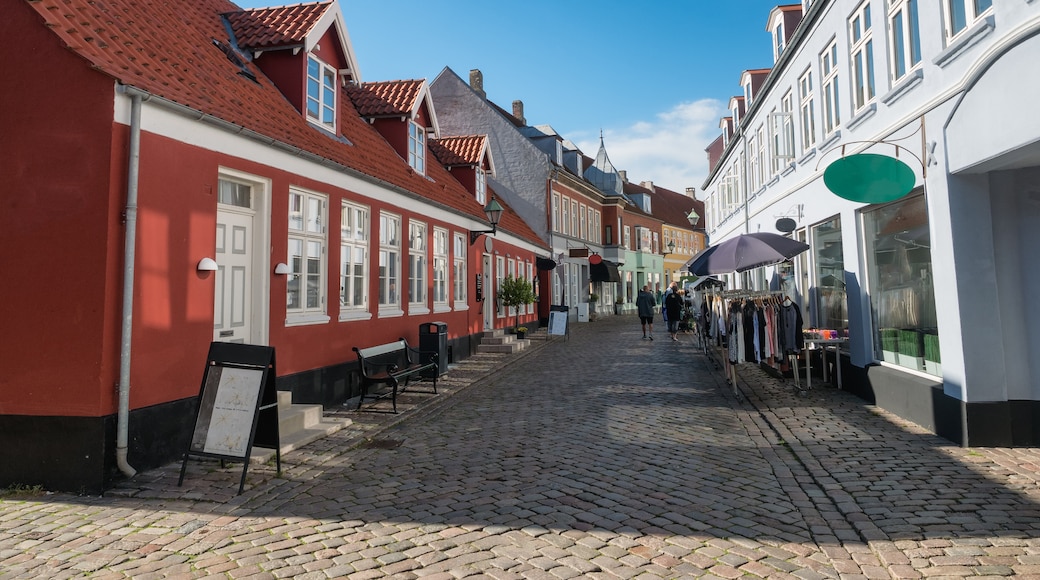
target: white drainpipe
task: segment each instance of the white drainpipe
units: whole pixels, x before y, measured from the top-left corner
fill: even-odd
[[[138,187],[140,156],[140,126],[142,93],[124,85],[119,89],[131,98],[130,138],[129,145],[128,172],[124,258],[122,324],[118,397],[116,460],[119,471],[132,478],[137,472],[127,461],[128,448],[130,377],[133,312],[133,297],[135,274],[135,251],[136,243]]]

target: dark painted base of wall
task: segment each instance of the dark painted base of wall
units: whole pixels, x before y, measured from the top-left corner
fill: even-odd
[[[117,416],[81,417],[0,415],[0,489],[17,485],[42,486],[45,490],[98,495],[126,476],[118,470],[115,457]],[[192,397],[132,411],[129,418],[128,445],[128,463],[139,472],[180,461],[189,444],[196,417],[197,397]],[[340,406],[359,395],[356,373],[357,362],[350,362],[276,378],[277,390],[292,390],[294,403]],[[448,341],[447,359],[451,363],[474,354],[481,335]]]

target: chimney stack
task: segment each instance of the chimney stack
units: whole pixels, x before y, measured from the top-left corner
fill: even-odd
[[[694,187],[686,187],[685,190],[686,194],[694,200],[696,200],[696,188]]]
[[[627,172],[627,170],[618,170],[618,174],[623,183],[628,183]]]
[[[655,191],[653,182],[651,181],[644,181],[640,183],[641,186],[653,192]]]
[[[521,125],[526,125],[526,120],[524,117],[524,106],[522,100],[514,100],[512,104],[513,116],[520,121]]]
[[[470,85],[473,90],[479,94],[482,98],[486,98],[486,94],[483,87],[483,77],[481,71],[478,69],[471,69],[469,74],[470,80]]]

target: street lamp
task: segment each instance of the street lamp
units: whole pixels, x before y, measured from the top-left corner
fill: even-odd
[[[484,208],[484,212],[491,226],[491,230],[470,231],[470,244],[473,245],[480,236],[484,234],[489,234],[494,235],[497,231],[497,226],[504,209],[493,196],[489,203]]]
[[[696,227],[699,222],[700,217],[695,210],[691,210],[690,214],[688,214],[687,218],[692,227]]]
[[[676,246],[674,240],[670,240],[667,245],[667,249],[668,251],[663,253],[664,257],[670,254],[673,254]]]

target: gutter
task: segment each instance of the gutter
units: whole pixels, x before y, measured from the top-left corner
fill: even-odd
[[[133,477],[138,472],[127,462],[128,448],[130,376],[133,312],[133,295],[135,275],[138,188],[140,160],[141,108],[143,99],[148,95],[119,86],[119,90],[131,97],[131,115],[128,166],[127,199],[125,213],[125,222],[122,323],[118,396],[116,457],[118,469],[128,477]]]

